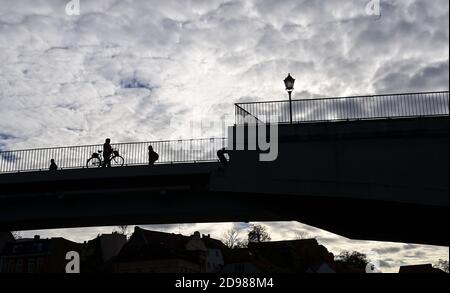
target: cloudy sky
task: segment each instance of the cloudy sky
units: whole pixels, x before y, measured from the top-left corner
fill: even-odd
[[[308,0],[160,0],[125,1],[112,0],[94,1],[80,0],[80,15],[67,15],[65,7],[70,0],[0,0],[0,150],[99,143],[106,137],[121,142],[193,137],[192,130],[185,127],[174,127],[170,122],[174,117],[182,121],[197,120],[200,112],[203,118],[233,113],[233,102],[243,101],[285,99],[282,81],[289,71],[297,78],[295,98],[445,90],[449,90],[449,1],[381,0],[380,15],[369,15],[366,8],[367,0],[318,1]],[[400,260],[410,263],[426,262],[448,257],[448,248],[395,244],[384,244],[350,241],[310,228],[331,248],[353,246],[382,248],[386,266],[398,265]],[[270,228],[276,239],[286,238],[304,225],[291,223],[274,223]],[[62,234],[75,239],[89,238],[105,228],[69,231],[49,231],[47,235]],[[217,235],[231,224],[192,226],[183,231],[199,229]],[[204,137],[221,136],[221,129],[206,129],[200,135]]]

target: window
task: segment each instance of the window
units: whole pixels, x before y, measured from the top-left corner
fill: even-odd
[[[22,273],[23,271],[23,260],[21,259],[19,259],[16,264],[16,268],[15,272],[18,273]]]
[[[42,257],[39,257],[36,262],[36,266],[35,271],[41,273],[39,272],[43,272],[44,260]]]
[[[41,252],[43,249],[43,244],[41,243],[35,243],[33,246],[33,250],[36,252]]]
[[[11,273],[15,272],[15,264],[14,260],[10,260],[8,263],[8,267],[7,272]]]
[[[28,273],[34,273],[35,271],[35,259],[29,259],[28,262]]]
[[[18,245],[14,245],[13,248],[13,253],[18,253],[22,250],[23,246],[24,245],[19,244]]]

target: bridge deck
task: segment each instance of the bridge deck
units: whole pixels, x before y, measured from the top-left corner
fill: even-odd
[[[0,177],[0,198],[8,198],[20,196],[41,196],[47,194],[67,194],[76,193],[77,190],[82,190],[85,194],[87,189],[105,192],[112,190],[120,190],[146,188],[146,189],[153,188],[159,190],[185,188],[207,184],[211,171],[219,169],[219,163],[215,162],[205,163],[191,163],[166,165],[144,166],[139,166],[115,168],[84,169],[66,170],[51,172],[33,172],[13,174],[5,174]]]

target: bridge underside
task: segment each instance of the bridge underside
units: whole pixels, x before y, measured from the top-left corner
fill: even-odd
[[[26,184],[18,182],[9,186],[1,196],[0,213],[0,230],[30,230],[39,229],[146,224],[154,224],[218,222],[285,221],[299,221],[353,239],[432,244],[448,246],[448,209],[443,207],[321,196],[270,194],[223,192],[213,192],[208,189],[209,169],[217,169],[218,164],[205,164],[202,171],[188,176],[172,174],[129,177],[112,181],[105,177],[82,181],[62,180],[48,182],[44,185],[38,181]],[[98,174],[109,172],[112,176],[116,170],[98,170]],[[64,171],[70,174],[76,171]],[[133,170],[140,169],[134,166]]]
[[[279,156],[274,162],[260,162],[256,151],[237,151],[232,153],[229,167],[221,169],[219,163],[198,163],[101,169],[87,169],[0,175],[0,230],[23,230],[114,225],[226,222],[275,221],[297,221],[354,239],[430,244],[449,246],[448,212],[449,205],[448,190],[448,116],[442,117],[367,121],[361,122],[317,123],[279,126]]]

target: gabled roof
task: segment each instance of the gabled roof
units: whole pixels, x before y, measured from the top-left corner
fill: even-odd
[[[170,247],[174,249],[185,250],[187,243],[191,240],[191,236],[185,236],[180,234],[176,234],[154,231],[146,230],[136,227],[135,232],[140,233],[144,240],[147,245],[158,246],[165,246]]]
[[[13,234],[11,233],[13,232],[7,231],[0,231],[0,239],[8,239],[8,243],[10,241],[15,241],[15,238]]]
[[[61,237],[54,238],[48,238],[44,239],[38,238],[30,238],[20,239],[16,241],[12,242],[6,244],[3,250],[3,255],[10,255],[31,254],[39,252],[52,251],[50,250],[56,249],[61,245],[65,247],[68,246],[73,247],[73,249],[81,249],[82,244],[71,241]]]
[[[179,234],[168,233],[155,231],[146,230],[135,226],[135,230],[132,236],[128,242],[122,249],[118,257],[118,262],[124,262],[150,260],[163,259],[184,259],[195,263],[199,263],[199,258],[198,251],[187,251],[187,244],[196,236],[186,236]]]
[[[269,242],[249,243],[248,248],[256,255],[261,256],[277,266],[283,268],[287,268],[299,272],[303,272],[312,266],[321,264],[325,262],[334,262],[334,255],[328,251],[325,247],[319,244],[316,239],[302,239],[298,240],[277,241]]]
[[[203,237],[201,238],[207,248],[212,249],[216,249],[225,250],[229,249],[222,241],[212,238],[208,235],[203,235]]]

